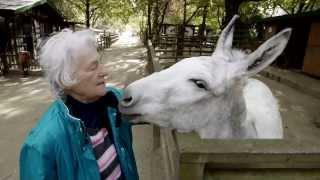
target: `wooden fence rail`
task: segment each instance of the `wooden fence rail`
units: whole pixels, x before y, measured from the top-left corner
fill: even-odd
[[[198,36],[186,37],[184,37],[183,46],[181,55],[178,54],[178,39],[177,35],[161,35],[158,40],[159,41],[154,42],[155,51],[157,56],[161,59],[173,59],[177,61],[184,58],[191,57],[197,55],[199,56],[204,55],[209,55],[213,52],[217,40],[217,36],[213,36],[202,38]]]
[[[194,36],[185,36],[182,42],[179,42],[178,35],[174,34],[166,35],[168,34],[161,34],[158,39],[153,41],[153,46],[155,49],[155,54],[163,61],[161,62],[167,61],[171,61],[176,62],[182,59],[190,57],[199,56],[209,56],[213,53],[218,37],[217,35],[205,36],[206,37]],[[254,50],[257,46],[261,44],[261,41],[257,39],[253,39],[247,35],[236,35],[233,41],[233,46],[237,48],[248,50]]]
[[[168,129],[162,128],[156,127],[158,126],[153,126],[153,138],[154,148],[153,146],[154,151],[156,151],[160,148],[163,163],[165,178],[163,179],[170,180],[175,180],[179,179],[179,150],[177,142],[174,134]],[[159,59],[157,56],[151,41],[149,39],[147,47],[148,52],[148,69],[150,73],[161,71],[161,67],[159,63]]]
[[[108,48],[112,45],[111,44],[118,40],[119,35],[115,33],[110,33],[110,32],[108,33],[104,32],[104,33],[99,35],[97,39],[98,46],[98,50],[102,50],[106,48]]]
[[[21,62],[19,62],[19,53],[24,52],[26,48],[27,49],[25,44],[26,43],[22,42],[17,46],[17,54],[13,51],[7,51],[2,54],[0,58],[4,58],[7,63],[7,67],[9,71],[21,71]],[[98,50],[100,51],[106,48],[109,48],[114,42],[118,40],[119,35],[115,33],[111,33],[109,32],[107,33],[105,32],[98,35],[97,40]],[[28,64],[27,71],[41,71],[41,68],[39,64],[39,56],[34,52],[28,52],[32,55],[28,59]],[[3,62],[2,64],[0,60],[0,73],[1,75],[4,68]],[[17,40],[19,42],[23,40],[24,36],[22,38],[18,37]],[[26,69],[24,73],[26,74]]]

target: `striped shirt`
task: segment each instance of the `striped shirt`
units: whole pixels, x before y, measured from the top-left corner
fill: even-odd
[[[91,143],[93,147],[94,153],[97,160],[98,165],[100,174],[101,175],[101,179],[112,180],[117,180],[122,179],[121,176],[121,170],[119,160],[117,156],[117,153],[114,145],[111,141],[109,134],[106,128],[103,128],[99,130],[94,129],[90,129],[88,128],[87,130],[90,136]]]
[[[80,118],[84,123],[84,127],[90,138],[94,153],[99,169],[100,175],[102,180],[120,180],[124,179],[124,178],[121,172],[120,164],[115,147],[113,141],[112,133],[108,132],[109,128],[108,124],[103,122],[108,122],[108,118],[105,114],[105,105],[112,100],[106,96],[102,98],[96,102],[85,104],[78,101],[74,99],[70,96],[67,97],[66,103],[69,108],[71,114],[76,117]]]

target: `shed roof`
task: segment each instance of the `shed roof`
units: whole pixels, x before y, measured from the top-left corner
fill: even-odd
[[[23,12],[28,10],[32,8],[46,3],[51,4],[46,1],[48,0],[0,0],[0,10],[9,10],[17,12]]]

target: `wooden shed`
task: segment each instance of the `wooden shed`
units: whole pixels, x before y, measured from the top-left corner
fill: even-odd
[[[47,36],[54,31],[57,31],[65,27],[69,27],[70,25],[61,14],[50,1],[44,0],[0,0],[0,50],[1,58],[0,69],[3,74],[6,74],[10,70],[18,69],[19,64],[17,60],[19,52],[26,51],[31,55],[31,68],[39,68],[38,64],[36,50],[37,44],[41,38]]]
[[[257,23],[262,26],[264,39],[266,39],[285,28],[289,27],[293,29],[291,37],[287,47],[281,57],[277,60],[275,64],[281,68],[292,69],[298,70],[311,75],[318,77],[320,77],[320,10],[316,11],[305,13],[297,15],[287,15],[269,18],[263,19]]]

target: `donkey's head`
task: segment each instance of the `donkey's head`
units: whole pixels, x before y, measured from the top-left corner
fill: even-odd
[[[239,50],[232,49],[232,42],[233,38],[234,24],[238,17],[236,14],[222,32],[220,36],[215,50],[212,56],[206,56],[187,58],[179,62],[167,69],[151,75],[130,84],[125,90],[124,97],[119,106],[121,113],[132,116],[133,121],[144,121],[156,124],[165,127],[171,127],[183,131],[196,131],[206,126],[212,122],[216,124],[216,128],[211,131],[217,131],[228,123],[225,119],[229,117],[234,104],[237,104],[236,99],[241,96],[242,90],[242,80],[259,72],[273,62],[281,53],[284,49],[288,41],[291,31],[290,29],[285,29],[267,41],[251,54],[246,54]]]

